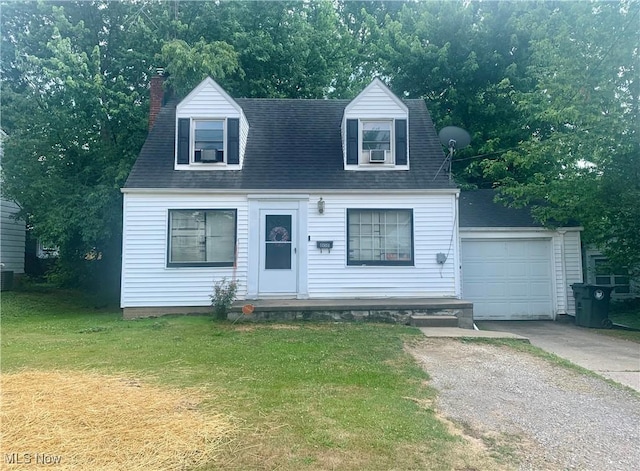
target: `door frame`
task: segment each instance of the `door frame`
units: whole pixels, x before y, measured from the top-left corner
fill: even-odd
[[[286,298],[309,299],[307,278],[308,268],[308,217],[309,195],[248,195],[248,207],[249,211],[248,228],[248,252],[247,299],[272,298]],[[262,211],[278,211],[281,210],[297,210],[297,224],[293,240],[297,240],[297,254],[295,258],[297,262],[297,292],[285,295],[261,293],[259,287],[261,239],[260,232]]]

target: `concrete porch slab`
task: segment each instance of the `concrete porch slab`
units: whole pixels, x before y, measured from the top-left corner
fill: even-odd
[[[426,316],[442,319],[446,317],[457,319],[457,326],[469,330],[473,328],[473,304],[467,301],[451,298],[369,298],[311,299],[267,299],[235,301],[228,315],[229,320],[264,321],[367,321],[409,324],[414,316]]]
[[[280,310],[321,309],[416,309],[432,308],[447,309],[472,307],[472,302],[453,298],[357,298],[297,299],[277,299],[265,298],[256,300],[241,300],[234,302],[232,309],[240,309],[247,304],[251,304],[257,309]]]

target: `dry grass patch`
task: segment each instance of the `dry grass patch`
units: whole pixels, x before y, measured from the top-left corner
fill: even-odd
[[[0,451],[4,462],[7,454],[17,453],[17,459],[31,459],[29,469],[38,469],[36,453],[60,458],[55,470],[91,469],[96,470],[180,470],[209,463],[215,464],[222,449],[231,439],[235,428],[228,417],[204,411],[200,406],[202,398],[196,392],[163,388],[147,384],[136,379],[115,377],[83,372],[43,371],[24,371],[1,376],[2,400],[0,411],[2,430]],[[51,469],[51,464],[44,464],[42,469]]]

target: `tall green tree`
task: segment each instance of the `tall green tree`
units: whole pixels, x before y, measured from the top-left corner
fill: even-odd
[[[518,147],[503,154],[499,158],[483,161],[484,175],[501,188],[504,201],[515,206],[531,205],[540,221],[554,225],[576,221],[584,226],[584,240],[602,248],[616,266],[640,273],[640,138],[638,134],[640,93],[639,72],[640,33],[637,27],[640,17],[640,2],[570,2],[557,4],[544,23],[538,26],[531,40],[532,60],[527,72],[533,83],[529,89],[519,91],[514,95],[518,109],[526,121],[527,138]]]
[[[75,285],[98,281],[105,287],[117,288],[121,226],[121,201],[119,190],[144,139],[146,128],[146,110],[140,105],[145,101],[146,71],[144,64],[129,62],[127,52],[133,48],[121,26],[134,9],[133,5],[99,2],[94,4],[72,3],[17,3],[2,5],[2,74],[7,78],[2,85],[3,126],[8,134],[3,161],[3,194],[18,202],[35,235],[60,246],[60,263],[57,274],[60,281]]]

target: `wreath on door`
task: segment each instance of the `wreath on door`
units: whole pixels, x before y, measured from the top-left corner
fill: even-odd
[[[269,234],[269,240],[275,242],[286,242],[290,240],[289,234],[286,228],[282,226],[277,226],[272,229]]]

